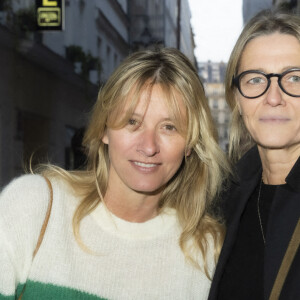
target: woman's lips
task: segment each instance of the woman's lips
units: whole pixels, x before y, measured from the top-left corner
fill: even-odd
[[[145,163],[134,161],[133,163],[138,166],[149,168],[157,166],[157,164],[151,163]]]
[[[261,117],[258,119],[262,122],[279,123],[287,122],[290,121],[290,118],[281,116],[263,116],[265,117]]]
[[[137,161],[130,160],[132,161],[130,161],[135,168],[141,171],[148,172],[150,172],[155,170],[162,164],[160,163],[149,163]]]

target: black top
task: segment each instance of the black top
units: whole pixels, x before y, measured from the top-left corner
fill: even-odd
[[[270,214],[268,215],[267,234],[267,242],[264,249],[263,291],[265,300],[269,299],[277,275],[281,264],[300,216],[300,156],[285,179],[286,184],[277,186],[272,203]],[[242,217],[253,193],[261,180],[262,168],[261,162],[257,146],[253,146],[240,160],[236,165],[234,175],[220,196],[220,203],[224,205],[224,214],[226,221],[227,231],[221,253],[216,268],[208,299],[211,300],[217,300],[220,294],[220,286],[222,278],[232,251],[235,246]],[[299,248],[283,286],[279,299],[282,300],[291,300],[300,299],[300,248]],[[249,282],[249,288],[256,289],[255,285]],[[244,274],[248,271],[244,269]]]
[[[236,241],[234,245],[230,256],[228,260],[222,277],[220,283],[218,299],[242,300],[258,300],[263,299],[263,281],[264,259],[264,245],[258,213],[258,204],[259,184],[254,191],[245,208],[240,220],[240,224]],[[268,216],[277,186],[273,185],[266,185],[262,183],[259,202],[261,220],[263,228],[264,236],[266,236],[266,228],[268,220]]]

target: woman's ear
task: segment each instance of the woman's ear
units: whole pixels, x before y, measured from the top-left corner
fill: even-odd
[[[192,151],[192,149],[188,148],[187,150],[186,148],[185,155],[187,157],[189,157]]]
[[[108,145],[109,143],[109,139],[107,134],[107,130],[105,130],[105,132],[102,138],[101,139],[103,143]]]
[[[240,115],[242,116],[242,111],[240,103],[241,102],[237,99],[236,101],[236,105]]]
[[[236,108],[239,112],[239,115],[243,116],[242,115],[241,99],[239,98],[241,98],[237,90],[238,89],[236,89],[233,94],[233,96],[235,100],[236,105],[235,110]]]

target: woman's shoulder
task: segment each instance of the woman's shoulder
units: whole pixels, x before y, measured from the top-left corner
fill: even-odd
[[[0,195],[0,231],[4,232],[7,237],[26,237],[28,240],[31,236],[33,245],[44,220],[50,202],[51,192],[50,188],[44,176],[36,174],[27,174],[14,179],[3,189]],[[53,204],[51,210],[51,215],[50,222],[56,220],[58,215],[64,217],[65,207],[69,207],[70,189],[68,185],[58,177],[49,177],[48,178],[51,183],[53,194]]]
[[[25,219],[30,216],[32,220],[39,220],[44,214],[48,206],[49,200],[50,195],[49,190],[47,183],[43,177],[39,175],[24,175],[14,179],[3,189],[0,195],[0,218],[2,222],[4,221],[9,222],[9,220],[15,220],[16,223],[19,218]]]
[[[43,177],[39,175],[23,175],[11,181],[2,191],[0,195],[0,232],[3,239],[0,245],[2,248],[9,252],[11,256],[15,259],[25,256],[29,253],[31,253],[36,243],[48,207],[50,196],[49,189],[47,183]]]
[[[4,202],[19,201],[21,204],[27,198],[38,198],[42,195],[47,193],[47,184],[44,178],[41,175],[27,174],[16,178],[11,181],[8,185],[4,187],[0,195],[1,203],[3,206]]]
[[[13,178],[3,189],[3,191],[11,188],[12,187],[21,187],[28,184],[38,184],[42,181],[44,180],[43,176],[39,174],[25,174],[18,177]]]
[[[3,199],[3,201],[16,201],[23,202],[30,199],[38,201],[38,199],[41,199],[45,196],[49,196],[50,187],[48,185],[47,180],[43,175],[37,174],[27,174],[21,176],[14,179],[6,186],[2,190],[0,194],[0,199]],[[64,180],[54,176],[51,176],[46,178],[50,179],[49,180],[53,189],[57,192],[58,191],[63,191],[67,193],[71,193],[72,189],[70,185]]]

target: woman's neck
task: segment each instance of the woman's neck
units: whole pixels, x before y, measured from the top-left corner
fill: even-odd
[[[286,184],[285,179],[299,157],[300,153],[300,146],[296,146],[292,148],[286,149],[269,149],[258,146],[258,148],[262,164],[263,171],[262,178],[265,184],[273,185]]]
[[[119,193],[116,191],[108,188],[106,193],[104,199],[105,204],[110,211],[115,215],[120,218],[130,222],[134,222],[139,223],[144,222],[153,218],[158,215],[158,204],[160,195],[149,195],[139,194],[134,192],[130,195],[122,193]]]

